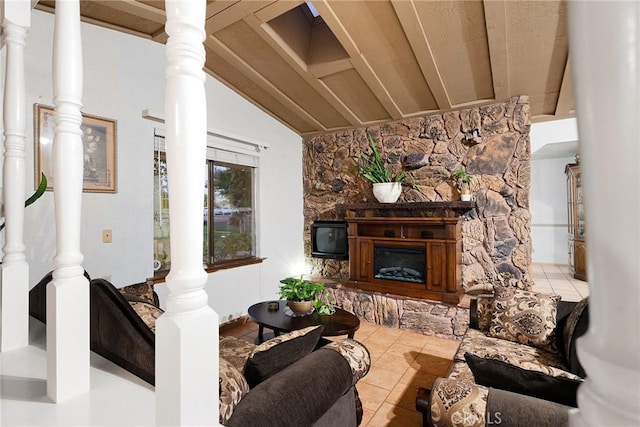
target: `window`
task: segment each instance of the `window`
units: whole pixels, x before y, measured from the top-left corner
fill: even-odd
[[[203,261],[209,269],[214,269],[247,264],[257,260],[256,247],[256,218],[255,214],[256,186],[259,159],[257,154],[240,145],[235,146],[227,141],[224,144],[211,136],[208,140],[207,158],[203,171]],[[162,271],[170,268],[170,248],[168,183],[166,173],[166,155],[164,149],[164,137],[156,134],[154,157],[154,269]]]

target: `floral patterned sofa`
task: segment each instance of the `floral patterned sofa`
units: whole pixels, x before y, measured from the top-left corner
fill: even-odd
[[[493,295],[481,295],[471,301],[469,327],[463,338],[446,378],[437,378],[431,390],[420,388],[417,393],[416,408],[423,413],[423,426],[483,426],[497,424],[512,426],[557,426],[568,425],[568,410],[576,405],[577,388],[583,380],[585,373],[577,358],[575,340],[586,332],[588,324],[588,297],[578,303],[561,301],[558,296],[519,290],[511,287],[495,286]]]
[[[367,374],[371,363],[369,352],[360,342],[350,339],[334,342],[321,339],[322,325],[284,334],[258,345],[231,337],[220,337],[219,379],[220,385],[219,407],[221,424],[228,426],[338,426],[357,426],[362,418],[362,408],[355,386],[358,380]],[[90,283],[90,344],[92,350],[151,384],[155,384],[155,321],[164,311],[159,308],[158,299],[151,283],[141,283],[118,289],[105,279],[92,279]],[[46,285],[53,279],[50,272],[30,291],[30,315],[46,323]]]

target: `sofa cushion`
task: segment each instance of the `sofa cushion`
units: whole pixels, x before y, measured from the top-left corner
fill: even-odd
[[[244,373],[245,364],[247,360],[256,347],[256,345],[232,336],[221,336],[219,338],[219,350],[220,356],[226,360],[242,373]]]
[[[144,301],[149,303],[155,305],[153,282],[150,281],[127,286],[126,286],[118,290],[125,296],[134,296],[139,298]]]
[[[232,364],[222,357],[219,357],[219,422],[224,425],[231,416],[237,404],[250,390],[245,378]]]
[[[566,405],[576,407],[577,388],[582,382],[581,380],[552,376],[536,371],[527,370],[499,360],[483,358],[471,353],[465,353],[465,358],[469,367],[473,374],[476,383],[487,387],[491,387],[523,394]]]
[[[567,371],[567,368],[560,354],[547,351],[537,348],[497,338],[487,336],[479,330],[468,329],[463,339],[458,351],[454,357],[454,362],[465,362],[464,353],[469,352],[484,358],[488,358],[500,360],[520,367],[524,369],[540,371],[549,375],[558,376],[563,376],[573,378],[579,378]]]
[[[557,304],[561,297],[554,295],[544,294],[499,286],[494,286],[495,292],[491,324],[489,330],[489,335],[498,338],[546,349],[551,349],[554,342]]]
[[[485,427],[485,418],[488,390],[486,387],[480,386],[473,383],[461,380],[454,380],[443,378],[437,378],[434,383],[431,394],[431,420],[434,426],[450,426]]]
[[[164,311],[153,304],[152,303],[136,301],[129,301],[129,303],[132,308],[151,330],[151,331],[155,333],[156,320]]]
[[[313,351],[319,339],[324,328],[322,325],[318,325],[290,332],[271,339],[257,346],[247,360],[245,365],[244,374],[251,388]]]
[[[485,332],[489,331],[489,327],[490,328],[493,310],[493,295],[489,296],[478,296],[476,309],[478,322],[478,329]]]
[[[569,315],[563,329],[563,340],[565,355],[565,359],[569,371],[581,377],[586,377],[586,373],[583,368],[578,359],[576,345],[576,339],[583,335],[587,330],[589,321],[588,302],[588,297],[580,301],[574,308]]]

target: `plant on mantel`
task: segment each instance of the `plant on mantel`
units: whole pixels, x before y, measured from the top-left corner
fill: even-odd
[[[401,183],[405,181],[406,177],[404,171],[400,171],[399,173],[394,175],[391,170],[391,169],[386,166],[384,161],[381,156],[380,151],[374,139],[370,133],[367,133],[367,137],[369,141],[372,150],[372,154],[364,153],[366,152],[361,153],[361,157],[358,163],[359,174],[372,183],[382,183],[397,182]]]
[[[472,175],[467,172],[463,169],[458,169],[453,172],[451,176],[454,180],[457,187],[461,195],[461,201],[471,201],[471,196],[470,185],[473,179]]]

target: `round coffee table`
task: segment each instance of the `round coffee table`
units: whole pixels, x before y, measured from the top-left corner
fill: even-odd
[[[278,301],[279,306],[277,311],[268,311],[268,303],[277,301],[268,301],[257,303],[248,308],[248,314],[251,319],[259,325],[258,336],[258,343],[264,342],[264,328],[266,327],[274,331],[276,337],[279,333],[302,329],[311,326],[321,325],[325,326],[321,336],[335,336],[346,335],[350,338],[353,338],[360,325],[360,320],[350,312],[337,308],[333,315],[320,315],[315,310],[309,315],[297,317],[291,316],[285,313],[285,307],[288,311],[285,300]]]

